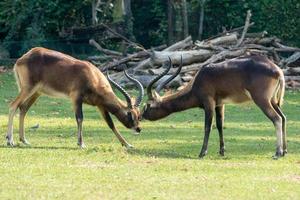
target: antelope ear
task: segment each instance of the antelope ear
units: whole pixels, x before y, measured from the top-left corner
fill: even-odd
[[[161,102],[161,96],[159,95],[160,94],[155,91],[152,91],[153,96],[154,98],[157,102]]]

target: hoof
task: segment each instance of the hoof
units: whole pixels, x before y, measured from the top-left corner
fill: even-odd
[[[221,155],[219,156],[224,156],[225,154],[225,148],[223,147],[224,148],[220,148],[219,154]]]
[[[29,146],[31,144],[25,139],[20,139],[21,142],[25,145]]]
[[[205,158],[203,157],[207,154],[207,150],[205,151],[201,151],[200,155],[199,153],[199,158]]]
[[[127,144],[122,145],[125,146],[126,149],[134,149],[134,146],[130,144],[127,143]]]
[[[10,135],[6,135],[7,146],[9,146],[13,147],[14,146],[14,142],[12,136]]]
[[[279,158],[284,156],[284,152],[281,150],[277,151],[276,152],[274,156],[273,154],[272,158],[275,160],[279,159]]]
[[[288,152],[286,148],[283,152],[283,156],[285,156]]]
[[[86,147],[84,143],[79,144],[81,143],[77,143],[77,144],[80,148],[81,149],[85,149]]]
[[[11,141],[7,141],[7,146],[14,147],[14,141],[12,139]]]

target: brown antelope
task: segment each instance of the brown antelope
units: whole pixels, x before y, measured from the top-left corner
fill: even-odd
[[[140,93],[134,104],[128,93],[108,76],[108,80],[95,66],[88,62],[79,60],[59,52],[39,47],[32,49],[18,59],[14,67],[16,79],[19,89],[19,94],[16,98],[10,105],[7,137],[7,144],[12,146],[14,145],[13,136],[13,119],[17,109],[20,108],[19,125],[19,140],[25,144],[29,144],[25,138],[24,127],[24,119],[27,111],[40,95],[44,94],[55,97],[63,97],[71,99],[74,108],[78,131],[78,144],[81,148],[85,147],[82,134],[82,124],[83,120],[82,105],[84,103],[95,106],[98,108],[107,124],[112,130],[123,146],[130,147],[132,146],[126,141],[115,127],[109,113],[115,115],[122,124],[128,128],[132,128],[137,132],[141,131],[138,123],[140,114],[139,110],[139,106],[142,100],[143,94],[143,87],[137,80],[129,76],[125,70],[125,75],[138,86]],[[127,103],[124,102],[115,95],[109,83],[109,81],[125,96]]]
[[[205,132],[203,144],[199,157],[204,157],[207,153],[209,134],[210,134],[214,111],[216,114],[216,125],[219,133],[220,147],[219,154],[224,155],[224,142],[222,129],[224,120],[224,104],[229,103],[240,103],[251,100],[256,104],[273,123],[276,129],[277,141],[277,146],[274,158],[277,158],[287,153],[286,128],[286,118],[280,109],[283,99],[285,88],[284,76],[282,70],[266,57],[255,55],[249,55],[242,57],[229,60],[216,64],[212,64],[202,68],[195,76],[193,80],[183,89],[173,94],[160,97],[158,93],[161,88],[156,91],[152,91],[153,84],[166,74],[171,67],[171,60],[168,68],[160,75],[153,80],[147,89],[148,101],[143,109],[142,118],[149,120],[157,120],[165,117],[172,113],[182,111],[190,108],[199,107],[204,109],[205,113]],[[173,78],[178,74],[182,66],[182,60],[181,65]],[[162,85],[165,85],[171,80],[169,79]]]

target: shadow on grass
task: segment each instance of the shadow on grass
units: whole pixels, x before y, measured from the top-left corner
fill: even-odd
[[[218,152],[219,150],[218,144],[210,142],[209,145],[207,157],[211,160],[225,160],[237,157],[242,158],[249,159],[249,155],[255,157],[255,156],[272,157],[275,152],[275,141],[270,141],[252,140],[248,141],[233,139],[228,139],[226,149],[225,156],[220,156]],[[181,143],[177,143],[170,145],[166,145],[162,147],[161,146],[157,148],[153,147],[149,148],[145,147],[139,149],[135,149],[127,150],[129,154],[142,156],[147,157],[169,158],[174,159],[199,159],[198,155],[202,146],[202,143],[197,144]],[[295,154],[300,155],[300,142],[292,141],[288,141],[288,154]]]
[[[72,147],[56,146],[33,146],[29,145],[25,146],[26,145],[20,145],[18,144],[13,147],[5,145],[1,145],[0,148],[3,149],[12,149],[16,150],[18,149],[20,150],[29,149],[27,150],[32,149],[49,150],[82,150],[78,147]]]

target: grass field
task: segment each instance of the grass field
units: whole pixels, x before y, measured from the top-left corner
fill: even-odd
[[[203,159],[199,160],[198,155],[203,139],[203,111],[198,109],[190,110],[172,115],[163,120],[155,122],[142,122],[143,132],[138,136],[133,135],[115,119],[116,125],[127,139],[135,148],[128,151],[121,146],[111,131],[100,117],[96,109],[89,106],[84,106],[84,137],[87,148],[81,151],[76,144],[76,124],[70,102],[66,100],[43,97],[30,110],[25,121],[26,135],[32,146],[25,146],[18,143],[18,117],[15,118],[15,125],[14,138],[18,145],[14,149],[6,146],[5,138],[8,108],[8,103],[17,95],[17,90],[12,73],[0,74],[0,131],[1,135],[0,150],[0,199],[152,199],[300,199],[300,93],[287,91],[283,110],[287,116],[288,144],[288,155],[281,159],[273,161],[271,157],[275,151],[275,131],[271,122],[254,105],[250,104],[239,106],[227,106],[224,133],[226,149],[226,156],[222,157],[218,155],[218,138],[217,129],[213,129],[209,143],[208,155]],[[29,128],[37,124],[41,126],[35,130]]]

